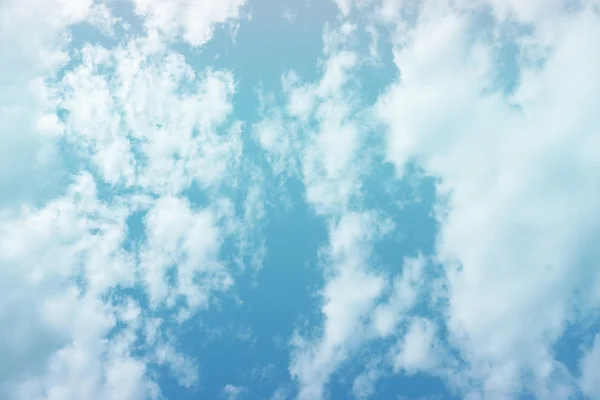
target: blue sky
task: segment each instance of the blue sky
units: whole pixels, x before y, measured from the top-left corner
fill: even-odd
[[[0,399],[119,399],[331,400],[348,399],[600,399],[600,246],[600,157],[600,74],[600,4],[595,0],[454,0],[218,0],[7,0],[0,4],[0,324]]]

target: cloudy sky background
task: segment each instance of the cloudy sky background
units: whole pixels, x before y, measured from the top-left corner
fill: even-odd
[[[600,7],[596,0],[0,0],[0,398],[10,400],[283,399],[599,399],[600,390]]]

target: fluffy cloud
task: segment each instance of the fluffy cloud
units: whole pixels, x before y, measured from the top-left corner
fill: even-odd
[[[84,397],[91,399],[152,399],[159,398],[160,391],[156,383],[148,377],[146,361],[132,356],[135,334],[131,331],[126,331],[107,341],[106,337],[115,322],[105,304],[90,296],[80,300],[72,290],[66,297],[63,304],[52,304],[61,312],[68,312],[71,319],[73,336],[70,342],[56,351],[48,358],[44,372],[37,376],[22,380],[15,394],[9,397],[28,399],[34,398],[55,399],[64,399]]]
[[[181,38],[193,47],[201,46],[210,40],[213,35],[216,26],[221,24],[230,23],[239,19],[242,7],[246,4],[246,0],[206,1],[166,0],[132,0],[135,6],[135,12],[143,17],[148,36],[153,42],[159,42]]]
[[[242,398],[243,395],[247,392],[247,388],[240,386],[236,386],[231,384],[227,384],[227,385],[223,387],[222,393],[223,397],[227,400],[236,400]]]
[[[591,398],[596,398],[600,396],[600,371],[597,366],[600,365],[600,334],[595,336],[592,344],[583,357],[580,362],[580,366],[582,374],[579,383],[582,390],[585,394]]]
[[[235,83],[231,72],[207,69],[195,72],[181,55],[162,46],[163,42],[134,36],[109,48],[99,44],[69,50],[72,26],[85,23],[110,36],[118,20],[107,6],[92,1],[6,2],[0,5],[2,74],[0,106],[0,152],[2,163],[0,210],[0,323],[13,328],[1,332],[0,345],[3,361],[0,371],[0,397],[10,399],[150,399],[162,397],[156,380],[156,366],[166,366],[182,386],[191,387],[198,383],[198,365],[177,350],[177,340],[162,317],[181,322],[198,310],[207,306],[213,291],[228,290],[233,281],[220,258],[220,246],[226,237],[248,241],[255,225],[241,228],[232,212],[232,201],[217,193],[241,154],[240,123],[229,120]],[[143,8],[149,28],[170,39],[179,34],[196,46],[211,38],[214,23],[225,23],[229,17],[237,18],[240,2],[224,7],[217,1],[202,29],[171,27],[172,21],[156,27],[152,21],[155,3]],[[260,217],[260,192],[249,194],[241,220],[256,224]],[[191,205],[184,193],[195,185],[207,194],[207,205]],[[145,215],[139,233],[129,223],[140,215]],[[147,298],[153,307],[141,309]],[[173,268],[175,285],[168,285]]]
[[[358,214],[350,213],[342,216],[338,223],[331,226],[329,234],[330,240],[327,252],[327,281],[322,292],[323,300],[322,312],[324,320],[322,331],[312,342],[297,335],[293,341],[294,351],[290,371],[298,380],[300,387],[298,399],[320,399],[324,397],[324,388],[330,376],[342,362],[350,356],[365,335],[363,321],[374,307],[376,299],[381,295],[385,285],[385,279],[368,270],[368,259],[372,242],[378,236],[386,232],[378,231],[380,226],[386,226],[372,214]]]
[[[298,136],[300,128],[297,123],[291,122],[286,123],[285,118],[279,111],[275,111],[270,114],[264,116],[263,119],[253,126],[253,132],[255,137],[261,148],[265,151],[267,160],[275,176],[286,176],[299,174],[298,160],[296,156],[301,149],[301,143]]]
[[[154,203],[145,218],[147,240],[140,254],[140,261],[143,279],[146,285],[151,306],[155,307],[164,303],[168,306],[174,307],[178,299],[183,298],[190,309],[206,307],[211,290],[226,290],[233,282],[218,257],[223,235],[218,224],[218,213],[208,210],[192,211],[186,201],[175,197],[163,197]],[[173,282],[166,275],[172,270],[175,275]]]
[[[362,272],[363,295],[344,296],[356,282],[349,272],[328,275],[323,292],[323,330],[314,341],[295,339],[291,371],[300,383],[299,398],[322,398],[328,378],[358,346],[378,337],[398,336],[390,362],[394,371],[409,374],[423,372],[443,376],[450,386],[473,398],[513,398],[526,391],[542,398],[563,398],[577,391],[575,377],[554,355],[553,346],[568,325],[589,317],[599,305],[594,293],[598,277],[595,266],[599,255],[593,242],[599,233],[597,160],[597,119],[593,110],[598,107],[597,56],[596,43],[588,33],[600,29],[598,14],[590,3],[566,10],[566,3],[466,2],[457,6],[444,1],[423,2],[415,10],[419,18],[407,20],[402,28],[394,31],[394,60],[401,77],[379,97],[373,112],[388,128],[386,157],[401,178],[413,162],[437,180],[439,230],[434,261],[442,265],[445,273],[429,288],[431,278],[424,273],[424,258],[407,262],[395,282],[389,299],[377,304],[385,290],[364,259]],[[345,22],[342,28],[332,31],[325,42],[326,70],[319,85],[301,84],[295,74],[287,75],[283,86],[288,96],[287,114],[302,121],[314,118],[322,129],[307,140],[301,165],[308,201],[320,215],[348,217],[347,202],[360,192],[360,173],[354,174],[347,166],[359,159],[360,136],[345,128],[342,109],[334,97],[343,91],[348,72],[356,65],[356,54],[339,47],[354,32],[351,24]],[[430,313],[442,306],[444,340],[438,339],[439,328],[426,318],[406,318],[421,294],[429,292]],[[357,396],[371,393],[381,371],[370,368],[355,381]],[[398,19],[408,11],[388,1],[374,12],[386,23],[392,14]],[[591,392],[590,366],[595,353],[592,348],[582,361],[581,390]],[[512,62],[500,49],[517,45],[516,72],[511,73],[497,61]],[[506,30],[526,22],[533,30],[511,36]],[[483,25],[476,17],[493,10],[492,25]],[[351,182],[346,191],[328,191],[330,181],[339,187]],[[341,2],[341,14],[348,14],[350,2]],[[329,252],[335,247],[336,237],[330,232]],[[346,94],[345,108],[352,109],[352,98]],[[408,329],[403,333],[400,322],[408,322]],[[284,120],[277,117],[280,131]],[[336,270],[334,262],[327,267]]]
[[[69,61],[67,48],[71,40],[67,30],[72,24],[87,23],[94,25],[102,21],[102,8],[89,1],[16,1],[8,0],[2,2],[0,9],[0,110],[0,184],[3,189],[0,200],[4,206],[17,205],[22,202],[34,202],[56,194],[55,186],[61,183],[63,171],[56,141],[39,133],[43,131],[57,129],[56,117],[43,118],[47,101],[42,82],[45,77],[53,75]],[[24,179],[28,179],[29,185],[20,184]]]
[[[219,184],[228,170],[237,160],[241,151],[240,123],[223,126],[232,110],[231,97],[235,88],[234,80],[230,73],[208,69],[198,74],[186,63],[184,57],[171,51],[150,51],[142,39],[109,51],[105,48],[88,46],[82,49],[82,64],[66,74],[56,87],[58,107],[65,113],[65,135],[96,167],[105,181],[111,184],[137,187],[146,192],[161,194],[178,194],[195,182],[204,188]],[[227,130],[226,134],[217,133],[217,128]]]
[[[64,196],[49,203],[41,210],[25,209],[18,217],[4,218],[2,226],[2,281],[3,285],[0,317],[4,323],[10,323],[13,329],[4,331],[0,345],[5,356],[5,365],[12,368],[3,371],[1,388],[6,398],[47,398],[58,399],[82,396],[88,398],[116,398],[122,389],[128,391],[132,399],[145,397],[156,390],[155,386],[145,375],[145,363],[131,357],[132,332],[125,330],[110,340],[105,339],[118,320],[117,304],[101,302],[100,295],[117,286],[129,287],[133,284],[135,265],[132,258],[121,248],[125,235],[125,221],[127,209],[116,204],[109,208],[97,200],[95,183],[88,173],[79,176]],[[125,374],[127,386],[119,387],[119,371]]]
[[[392,291],[388,298],[378,304],[371,315],[371,327],[376,337],[387,337],[395,333],[399,324],[406,315],[415,305],[421,293],[423,282],[426,278],[425,273],[426,260],[424,256],[420,255],[416,258],[406,258],[403,263],[401,275],[395,277],[392,286]]]
[[[317,82],[305,83],[293,70],[283,74],[281,81],[285,99],[285,107],[274,107],[268,97],[261,99],[264,117],[255,127],[255,137],[265,152],[275,174],[298,175],[304,181],[306,202],[323,216],[340,214],[350,209],[350,203],[360,197],[360,177],[367,173],[365,160],[360,158],[364,156],[359,150],[368,133],[360,129],[365,125],[365,116],[360,111],[360,97],[351,87],[352,74],[362,61],[350,45],[354,38],[356,27],[348,22],[339,26],[327,28],[324,33],[324,57],[321,61],[321,78]]]
[[[447,324],[450,338],[470,367],[465,373],[481,385],[479,393],[486,398],[514,397],[524,388],[544,398],[563,398],[572,390],[570,374],[553,356],[552,345],[562,334],[567,323],[583,318],[598,305],[590,302],[598,257],[594,242],[600,232],[598,205],[598,158],[591,155],[598,150],[598,121],[594,111],[600,99],[594,90],[600,83],[595,72],[599,66],[597,42],[591,38],[600,28],[598,14],[585,4],[564,16],[535,2],[492,2],[495,10],[511,12],[534,23],[534,32],[523,41],[517,86],[510,96],[494,89],[498,75],[494,44],[482,33],[469,14],[448,5],[442,7],[424,3],[418,23],[395,51],[395,61],[402,77],[380,98],[376,110],[389,127],[387,158],[401,171],[412,160],[439,180],[438,193],[449,199],[441,214],[437,250],[438,260],[445,265],[448,278],[448,299]],[[536,45],[547,49],[542,59],[531,58]],[[473,380],[464,390],[476,392]]]
[[[407,331],[401,340],[393,356],[393,366],[395,371],[403,370],[410,375],[420,372],[426,372],[431,373],[440,365],[441,361],[439,358],[440,352],[436,348],[436,327],[432,322],[426,319],[416,317],[410,323]]]

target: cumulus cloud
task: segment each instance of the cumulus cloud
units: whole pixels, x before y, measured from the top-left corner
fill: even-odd
[[[150,52],[143,40],[128,42],[121,47],[110,50],[100,46],[88,46],[82,49],[82,64],[66,74],[57,85],[58,106],[65,114],[65,134],[92,162],[107,183],[138,187],[143,191],[160,194],[178,194],[194,182],[204,188],[219,184],[226,172],[237,160],[241,151],[240,124],[234,122],[221,128],[232,111],[231,100],[235,85],[232,75],[225,71],[204,70],[197,74],[186,62],[182,55],[169,51]],[[220,134],[217,129],[227,130],[226,134]]]
[[[170,307],[174,307],[178,299],[184,299],[190,309],[207,307],[211,290],[226,290],[232,283],[232,279],[218,257],[223,234],[218,226],[219,213],[208,210],[193,211],[184,199],[173,197],[163,197],[156,201],[146,215],[145,222],[147,239],[140,253],[140,263],[143,279],[146,285],[151,306],[157,306],[165,303]],[[171,269],[176,274],[172,282],[166,275]]]
[[[61,311],[71,311],[70,319],[74,317],[74,336],[71,342],[53,353],[48,359],[44,373],[20,382],[15,398],[39,398],[62,399],[83,397],[91,399],[117,399],[121,398],[134,399],[159,398],[159,387],[147,375],[147,366],[144,361],[132,355],[135,336],[131,331],[127,331],[107,341],[105,337],[115,322],[107,312],[106,305],[94,298],[89,298],[79,301],[76,296],[64,300],[73,305],[72,310],[64,303]]]
[[[96,9],[92,3],[86,0],[69,2],[23,1],[3,1],[0,12],[0,108],[0,184],[3,188],[0,200],[6,206],[43,199],[56,194],[56,185],[61,183],[63,172],[56,141],[39,133],[44,131],[60,129],[55,118],[49,116],[41,119],[47,106],[46,93],[40,89],[44,78],[53,74],[69,61],[68,47],[69,43],[68,27],[72,24],[82,23],[95,17]],[[29,185],[20,185],[24,179],[28,179]]]
[[[232,23],[239,19],[242,7],[246,4],[246,0],[202,1],[174,0],[132,0],[135,6],[135,12],[143,17],[148,36],[153,42],[160,42],[173,40],[181,38],[190,45],[195,47],[203,45],[210,40],[213,35],[216,26],[227,23]]]
[[[127,208],[116,205],[110,208],[98,201],[95,183],[89,173],[78,176],[66,195],[49,203],[40,210],[26,209],[18,216],[2,220],[2,265],[3,285],[0,317],[4,323],[10,323],[13,329],[4,331],[1,343],[6,365],[11,370],[3,370],[0,387],[7,398],[66,398],[82,396],[88,398],[117,398],[121,390],[126,390],[132,398],[142,398],[156,392],[156,386],[145,375],[146,364],[132,356],[132,332],[128,328],[109,340],[105,339],[119,319],[115,303],[101,301],[100,295],[119,285],[127,287],[133,284],[134,270],[133,260],[122,248]],[[121,382],[119,370],[129,378]],[[119,382],[128,384],[120,388]]]
[[[232,210],[232,201],[217,192],[241,154],[240,123],[230,120],[235,82],[231,72],[208,69],[196,71],[187,64],[184,57],[149,37],[118,38],[114,46],[84,44],[81,48],[70,48],[72,27],[83,23],[111,36],[115,24],[122,22],[107,5],[90,1],[6,2],[0,6],[0,55],[2,74],[0,108],[2,122],[0,126],[2,163],[0,211],[0,322],[13,327],[1,334],[0,397],[8,399],[145,399],[162,398],[155,374],[156,366],[166,366],[181,385],[190,388],[198,383],[198,365],[177,349],[177,337],[166,330],[162,317],[181,322],[209,304],[211,293],[228,289],[233,281],[220,257],[220,247],[225,238],[250,239],[252,226],[241,229]],[[197,47],[209,41],[214,25],[237,17],[242,3],[215,3],[209,16],[203,10],[184,10],[185,16],[204,17],[204,27],[182,22],[182,15],[162,14],[175,20],[155,22],[157,2],[141,8],[148,26],[171,40],[178,34]],[[259,195],[251,194],[240,220],[251,222],[260,219]],[[207,192],[207,205],[191,205],[184,192],[194,185]],[[134,231],[129,222],[142,215],[141,232]],[[147,298],[152,307],[141,310]],[[169,284],[174,269],[174,285]]]
[[[300,384],[299,398],[322,398],[328,378],[360,343],[377,338],[398,337],[390,362],[394,372],[408,374],[423,372],[442,376],[450,386],[473,398],[512,398],[526,391],[542,398],[563,398],[577,391],[574,375],[553,355],[553,346],[568,324],[583,320],[599,307],[594,292],[598,254],[594,241],[599,232],[597,209],[599,181],[596,176],[597,120],[593,111],[598,103],[596,64],[596,43],[589,34],[600,27],[597,11],[589,2],[567,9],[566,2],[465,2],[425,1],[415,7],[387,1],[373,9],[385,26],[391,19],[406,18],[401,28],[391,31],[394,59],[400,77],[379,98],[372,111],[388,129],[386,159],[393,164],[399,177],[404,177],[408,167],[415,164],[437,180],[439,234],[433,262],[441,264],[444,270],[432,293],[423,257],[405,264],[404,273],[396,278],[390,298],[382,302],[385,284],[368,267],[368,256],[364,261],[360,279],[365,289],[360,297],[344,296],[344,289],[353,289],[356,276],[327,274],[323,297],[323,331],[312,341],[295,337],[291,371]],[[356,29],[347,21],[339,29],[330,31],[325,40],[325,72],[317,85],[303,84],[294,73],[284,77],[288,116],[301,121],[315,118],[320,128],[303,145],[302,175],[306,189],[306,199],[322,216],[347,218],[349,200],[360,193],[361,175],[347,168],[360,157],[356,151],[361,146],[360,125],[344,125],[353,106],[350,95],[343,104],[335,100],[356,64],[357,55],[343,47]],[[428,319],[407,317],[423,292],[432,312],[442,311],[443,340],[438,337],[439,327]],[[370,393],[379,373],[368,370],[356,380],[356,393]],[[279,143],[273,134],[261,143],[271,154]],[[512,44],[519,48],[514,61],[499,49]],[[506,31],[522,23],[533,28],[512,36]],[[278,116],[272,132],[282,131],[285,119]],[[499,61],[515,63],[516,72],[508,72]],[[491,11],[494,19],[484,24],[477,18]],[[340,2],[341,13],[348,16],[350,2]],[[334,248],[336,238],[330,230],[329,252]],[[579,382],[591,382],[588,367]],[[279,148],[278,161],[292,153]],[[593,360],[593,349],[582,360]],[[409,324],[404,333],[400,322]],[[370,336],[363,333],[370,323]],[[335,192],[328,189],[335,182]]]
[[[375,110],[389,127],[387,156],[401,174],[407,163],[413,161],[439,180],[438,193],[449,200],[440,215],[437,257],[445,266],[448,279],[448,309],[446,322],[450,339],[470,366],[466,374],[481,384],[477,390],[472,382],[464,389],[488,398],[513,397],[525,389],[543,398],[563,398],[573,391],[568,371],[553,356],[552,345],[562,334],[567,323],[586,317],[597,305],[590,302],[598,255],[594,242],[599,233],[598,198],[597,158],[589,153],[598,149],[598,125],[594,110],[600,100],[592,88],[598,87],[598,49],[592,33],[600,29],[598,14],[585,4],[564,16],[545,2],[491,2],[495,12],[510,12],[534,24],[534,31],[525,42],[522,55],[527,55],[527,46],[542,46],[549,49],[543,59],[518,58],[519,80],[513,93],[507,96],[494,88],[498,65],[494,60],[495,41],[484,34],[472,19],[472,14],[449,5],[441,6],[425,2],[418,22],[394,52],[401,79],[380,98]],[[500,18],[495,25],[506,23]]]
[[[594,337],[592,345],[587,349],[585,354],[580,361],[581,375],[579,382],[580,387],[585,394],[591,398],[596,398],[600,396],[600,370],[597,365],[600,365],[600,333]]]
[[[432,322],[426,319],[417,317],[411,320],[407,331],[402,338],[396,350],[393,355],[393,366],[395,371],[403,370],[406,374],[411,375],[420,372],[434,373],[436,369],[441,363],[439,350],[436,349],[436,327]]]
[[[375,301],[381,294],[385,285],[384,278],[368,270],[368,259],[374,236],[385,232],[377,232],[378,228],[386,225],[371,214],[358,214],[350,213],[342,216],[338,223],[331,225],[329,234],[330,240],[327,252],[327,280],[322,292],[323,299],[322,314],[325,321],[322,330],[313,341],[297,335],[293,341],[293,356],[289,372],[298,379],[300,387],[298,399],[320,399],[324,397],[324,390],[330,376],[342,362],[350,356],[362,339],[363,322],[375,305]]]

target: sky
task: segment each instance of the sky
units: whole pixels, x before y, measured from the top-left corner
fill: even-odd
[[[0,0],[0,398],[8,400],[176,400],[513,399],[600,399],[600,16],[599,0]]]

